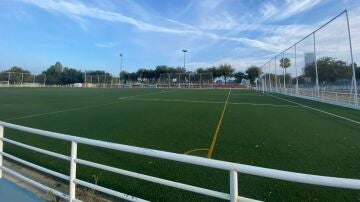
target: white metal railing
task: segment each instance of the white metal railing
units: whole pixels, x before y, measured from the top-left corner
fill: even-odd
[[[145,201],[145,200],[116,191],[94,184],[80,180],[76,178],[76,166],[79,164],[147,181],[209,196],[232,201],[257,201],[255,200],[238,196],[238,180],[237,173],[241,173],[246,174],[270,178],[294,182],[324,186],[353,189],[360,189],[360,180],[343,178],[314,175],[284,171],[222,161],[193,156],[162,151],[96,140],[67,135],[59,133],[52,132],[26,127],[0,121],[0,179],[2,176],[2,171],[28,183],[38,188],[52,193],[57,196],[70,201],[79,201],[76,197],[76,185],[80,185],[86,187],[130,201]],[[85,160],[77,158],[77,144],[83,144],[146,156],[186,163],[217,169],[226,170],[229,172],[229,181],[230,193],[225,193],[168,180],[129,171]],[[71,156],[67,156],[14,141],[4,137],[4,128],[8,128],[33,134],[67,141],[71,142]],[[37,165],[14,156],[3,151],[3,143],[8,143],[70,162],[70,175],[68,176]],[[18,173],[4,166],[2,162],[4,157],[59,178],[69,181],[69,194],[63,193],[41,184]]]

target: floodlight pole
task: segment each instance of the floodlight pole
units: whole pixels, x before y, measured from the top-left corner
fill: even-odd
[[[354,84],[354,88],[355,92],[354,97],[355,106],[358,107],[359,105],[358,100],[358,96],[357,87],[355,67],[353,57],[353,53],[352,44],[350,28],[349,21],[348,12],[347,10],[345,11],[346,15],[347,23],[348,33],[349,43],[351,59],[352,67],[353,77],[352,79]]]
[[[119,85],[121,88],[121,75],[123,68],[123,55],[121,52],[120,55],[119,55],[121,59],[120,68],[119,81]]]
[[[183,67],[185,71],[186,67],[185,65],[186,61],[186,56],[187,50],[185,49],[181,51],[185,54],[184,55],[183,59],[184,57],[183,62]],[[179,89],[180,87],[180,72],[179,74]]]

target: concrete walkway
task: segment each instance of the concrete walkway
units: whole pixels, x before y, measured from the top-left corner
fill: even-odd
[[[0,197],[1,197],[0,201],[4,201],[25,202],[46,202],[37,196],[31,192],[19,186],[14,183],[3,178],[1,179],[0,180]]]

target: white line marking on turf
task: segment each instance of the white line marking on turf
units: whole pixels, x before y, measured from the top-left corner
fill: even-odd
[[[232,96],[264,96],[266,95],[258,94],[249,94],[243,93],[245,94],[239,93],[241,94],[234,94],[233,92]]]
[[[345,120],[358,124],[360,124],[360,122],[349,118],[338,115],[322,110],[312,107],[299,103],[283,98],[273,95],[265,93],[265,94],[276,98],[281,100],[286,101],[291,103],[296,104],[300,106],[314,110],[325,114],[329,115]]]
[[[13,118],[5,119],[5,121],[9,121],[23,119],[37,117],[48,115],[56,114],[61,113],[69,112],[73,111],[77,111],[94,108],[105,106],[106,106],[123,102],[127,101],[126,100],[122,100],[122,101],[113,102],[96,105],[91,105],[83,107],[73,108],[62,110],[61,110],[50,112],[35,114],[23,116]]]
[[[163,91],[155,93],[141,94],[130,96],[123,97],[117,98],[121,100],[122,99],[127,99],[131,98],[144,96],[153,95],[161,94],[165,93],[169,93],[171,91]]]
[[[282,107],[293,107],[297,108],[302,106],[290,105],[282,105],[276,104],[260,103],[236,103],[230,102],[227,104],[240,105],[244,105],[259,106],[267,106]]]
[[[90,105],[82,107],[66,109],[65,110],[61,110],[50,112],[35,114],[28,115],[17,117],[6,119],[3,121],[9,121],[23,119],[37,117],[48,115],[52,115],[55,114],[68,112],[75,111],[83,110],[87,109],[100,107],[120,103],[127,101],[129,101],[125,99],[129,98],[143,96],[151,95],[155,94],[159,94],[168,92],[170,91],[163,91],[158,93],[142,94],[137,95],[118,98],[122,101],[119,101],[107,103],[95,105]]]
[[[212,101],[194,100],[187,100],[169,99],[155,99],[137,98],[126,98],[130,100],[149,101],[155,101],[172,102],[176,102],[195,103],[199,103],[216,104],[223,104],[226,102],[220,101]],[[228,104],[238,105],[242,105],[259,106],[265,106],[284,107],[300,107],[302,106],[290,105],[279,105],[275,104],[259,103],[244,103],[232,102],[228,102]]]

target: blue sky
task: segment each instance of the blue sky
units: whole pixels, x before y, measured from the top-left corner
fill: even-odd
[[[120,63],[119,52],[124,54],[124,70],[133,71],[139,68],[153,68],[157,65],[163,64],[174,66],[182,66],[182,49],[188,49],[187,60],[187,69],[192,70],[199,67],[206,67],[230,62],[237,70],[243,70],[250,65],[261,65],[272,56],[291,45],[329,19],[345,9],[350,9],[352,23],[356,26],[360,19],[360,0],[200,0],[83,0],[0,0],[0,69],[4,70],[13,65],[21,66],[33,72],[39,72],[58,61],[62,62],[64,66],[68,66],[84,70],[102,69],[118,75]],[[359,44],[360,40],[355,39],[354,43]]]

